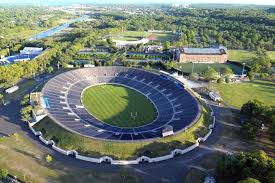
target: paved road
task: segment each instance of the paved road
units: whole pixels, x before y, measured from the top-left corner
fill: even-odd
[[[207,154],[217,150],[215,147],[215,143],[219,137],[221,130],[223,127],[222,123],[218,123],[220,118],[219,114],[225,112],[230,109],[224,109],[217,106],[213,106],[214,110],[217,115],[216,117],[217,121],[215,129],[213,133],[207,141],[199,147],[192,151],[184,155],[179,156],[170,160],[158,163],[137,165],[131,166],[127,166],[126,168],[140,175],[144,178],[144,181],[149,183],[170,182],[176,183],[179,182],[183,182],[184,178],[188,171],[191,166],[196,166],[197,163]],[[16,132],[28,138],[32,142],[40,149],[49,154],[53,155],[54,159],[68,165],[101,171],[105,171],[119,173],[120,169],[116,166],[113,165],[97,164],[90,163],[74,159],[74,158],[65,156],[60,154],[41,143],[30,131],[27,126],[24,122],[20,121],[20,108],[19,101],[13,101],[10,105],[6,106],[0,106],[0,135],[8,135]],[[67,159],[70,158],[70,161]]]

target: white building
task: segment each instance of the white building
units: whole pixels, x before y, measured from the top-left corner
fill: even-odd
[[[174,135],[173,128],[173,127],[169,125],[165,127],[162,129],[162,136],[165,137],[169,136]]]
[[[116,47],[121,48],[129,46],[132,46],[140,44],[147,44],[150,40],[147,38],[142,38],[141,40],[131,41],[114,40],[112,41],[115,43]]]
[[[5,90],[5,93],[9,94],[13,93],[19,89],[20,88],[16,85],[12,87]]]
[[[212,100],[217,101],[221,101],[222,100],[219,94],[215,92],[209,92],[209,96]]]
[[[38,55],[42,53],[43,49],[44,48],[36,47],[26,47],[22,50],[20,50],[20,54],[37,54]]]
[[[145,46],[145,53],[162,52],[161,51],[163,50],[163,46],[153,45],[147,45],[149,46]]]
[[[84,68],[91,68],[96,66],[92,64],[84,64]]]
[[[37,93],[31,93],[30,96],[30,103],[32,106],[32,114],[33,120],[34,122],[38,122],[47,116],[47,114],[44,109],[45,107],[46,109],[46,105],[44,101],[43,97],[42,97],[40,92],[35,92]]]

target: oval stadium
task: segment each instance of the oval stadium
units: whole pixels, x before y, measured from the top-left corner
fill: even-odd
[[[45,102],[46,112],[53,120],[64,128],[72,132],[91,138],[104,140],[123,141],[129,141],[150,140],[166,136],[165,133],[169,135],[176,134],[187,129],[197,121],[200,115],[200,105],[196,98],[185,89],[181,83],[171,78],[158,74],[139,69],[116,66],[110,67],[99,67],[78,69],[66,72],[52,78],[43,88],[42,93]]]

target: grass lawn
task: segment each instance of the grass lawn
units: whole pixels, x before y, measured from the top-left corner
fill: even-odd
[[[198,122],[192,127],[185,132],[174,136],[159,139],[152,142],[138,142],[126,143],[106,141],[97,140],[81,136],[67,131],[58,125],[49,118],[46,118],[34,126],[35,129],[41,131],[47,139],[55,139],[57,142],[57,146],[61,147],[68,150],[75,149],[81,154],[96,157],[107,155],[112,157],[116,159],[134,159],[140,156],[145,155],[151,157],[161,156],[169,153],[172,149],[179,148],[183,148],[192,144],[193,144],[198,137],[203,136],[208,132],[208,127],[211,122],[207,109],[203,105],[202,113]]]
[[[229,84],[211,84],[210,87],[219,92],[222,97],[223,100],[228,104],[238,108],[241,108],[242,105],[248,101],[254,99],[258,99],[263,102],[267,105],[271,105],[275,106],[275,83],[266,81],[255,80],[257,81],[243,83]]]
[[[157,117],[157,113],[155,108],[153,104],[146,97],[140,93],[132,89],[123,86],[107,84],[90,87],[85,90],[82,96],[82,102],[87,110],[91,114],[98,119],[108,124],[121,127],[136,127],[144,125],[149,123],[153,121]],[[135,118],[132,116],[136,116]]]
[[[194,66],[193,72],[196,73],[203,73],[208,67],[212,67],[213,68],[217,71],[220,72],[222,68],[228,67],[232,69],[235,74],[241,74],[242,70],[242,67],[233,64],[225,63],[227,64],[212,63],[206,64],[208,63],[195,63]],[[192,73],[192,69],[193,65],[192,63],[177,63],[178,67],[182,67],[178,69],[182,71],[183,72],[188,74]]]
[[[253,64],[253,61],[256,57],[256,53],[254,51],[240,50],[228,50],[228,54],[229,56],[228,60],[233,61],[239,62],[243,62],[249,65]],[[275,51],[268,51],[267,53],[273,61],[274,63],[275,61]]]
[[[256,59],[256,55],[255,52],[251,51],[243,50],[228,50],[228,60],[232,61],[243,62],[247,63],[252,62],[255,57]]]
[[[121,32],[120,36],[129,37],[148,37],[151,33],[144,31],[126,31],[122,33]]]
[[[157,40],[164,43],[164,42],[168,41],[172,41],[175,36],[173,33],[151,33],[156,36]]]
[[[16,100],[21,98],[22,97],[23,97],[27,90],[36,84],[36,81],[33,79],[29,79],[27,80],[22,82],[18,84],[19,88],[17,91],[11,94],[5,94],[5,96],[4,96],[6,100]]]
[[[63,164],[64,163],[59,162],[54,159],[52,163],[47,163],[45,160],[46,154],[27,139],[19,134],[15,134],[9,137],[4,137],[0,138],[0,168],[4,168],[8,169],[10,174],[18,176],[17,178],[27,183],[35,182],[44,183],[50,182],[54,183],[65,182],[71,183],[94,182],[113,182],[117,183],[121,182],[121,178],[119,173],[110,173],[106,172],[96,171],[92,169],[78,168]],[[126,177],[127,182],[142,182],[139,176],[134,176],[131,172]]]
[[[132,41],[138,40],[142,37],[147,37],[151,35],[152,34],[156,36],[157,41],[163,42],[163,43],[167,41],[172,41],[173,37],[174,39],[174,34],[172,33],[159,32],[153,33],[148,32],[144,31],[126,31],[118,35],[113,35],[115,40]]]

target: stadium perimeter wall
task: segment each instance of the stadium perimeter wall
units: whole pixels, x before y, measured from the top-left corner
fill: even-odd
[[[45,139],[40,131],[35,131],[32,123],[28,123],[30,129],[33,133],[34,135],[39,137],[40,141],[49,146],[49,145],[56,151],[67,156],[72,155],[70,156],[74,156],[77,159],[89,162],[96,163],[109,163],[115,165],[132,165],[142,163],[149,163],[158,162],[170,159],[177,155],[182,155],[191,151],[197,147],[198,147],[200,143],[206,141],[212,133],[215,126],[215,117],[214,112],[212,108],[206,101],[206,100],[202,99],[199,94],[198,94],[193,91],[193,94],[199,97],[207,106],[210,110],[212,119],[212,123],[209,126],[209,132],[203,137],[199,137],[196,141],[196,143],[184,149],[175,149],[170,152],[171,153],[164,156],[163,156],[152,158],[144,156],[138,157],[137,159],[133,160],[115,160],[108,156],[104,156],[99,158],[86,157],[86,156],[79,155],[77,151],[73,150],[65,150],[58,147],[56,145],[54,141]]]
[[[214,112],[212,108],[207,102],[205,99],[201,98],[201,96],[197,93],[185,85],[183,86],[196,97],[205,103],[206,105],[210,110],[210,115],[212,118],[212,123],[208,126],[209,132],[203,137],[199,137],[196,141],[196,143],[184,149],[175,149],[170,152],[170,154],[153,158],[152,158],[145,156],[138,157],[137,159],[133,160],[115,160],[108,156],[104,156],[99,158],[96,158],[79,155],[79,153],[75,150],[65,150],[60,148],[56,146],[56,143],[52,140],[48,140],[44,138],[42,133],[39,131],[35,131],[33,127],[34,123],[28,123],[30,129],[33,133],[34,135],[39,137],[40,141],[49,146],[49,145],[56,151],[67,156],[73,156],[77,159],[89,162],[96,163],[109,163],[115,165],[132,165],[142,163],[149,163],[158,162],[170,159],[177,155],[182,155],[191,151],[198,147],[201,142],[205,142],[209,137],[212,133],[215,126],[216,121]],[[178,80],[174,77],[171,78],[173,78],[179,82],[183,84],[185,84]]]

